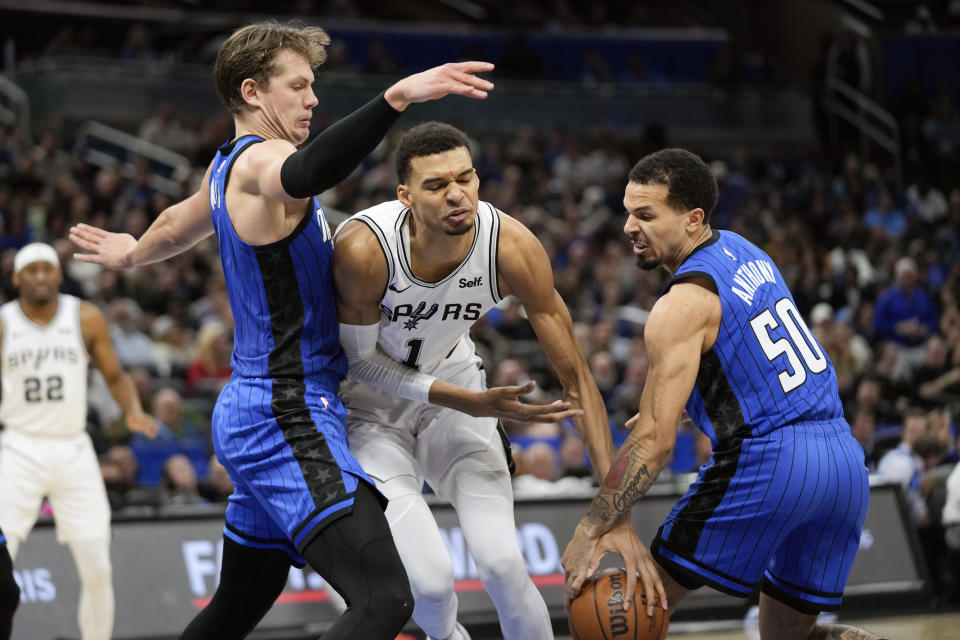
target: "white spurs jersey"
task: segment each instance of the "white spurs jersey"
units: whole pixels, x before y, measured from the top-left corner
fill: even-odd
[[[16,299],[0,307],[0,320],[3,330],[0,351],[0,421],[7,429],[31,435],[60,437],[77,435],[85,430],[87,407],[87,378],[89,357],[83,340],[79,316],[80,299],[67,295],[60,295],[56,314],[47,325],[39,325],[27,318]]]
[[[410,263],[408,219],[411,211],[398,201],[390,201],[357,213],[350,219],[363,221],[377,237],[386,258],[388,269],[388,282],[380,303],[381,315],[378,345],[393,359],[429,373],[451,355],[460,343],[470,348],[461,350],[460,356],[476,358],[468,333],[472,325],[493,306],[500,301],[497,279],[497,251],[500,227],[499,216],[495,207],[485,202],[479,202],[473,244],[462,261],[449,275],[437,282],[426,282],[413,275]]]

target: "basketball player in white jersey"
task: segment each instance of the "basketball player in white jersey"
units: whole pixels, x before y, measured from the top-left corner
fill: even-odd
[[[0,523],[12,558],[35,524],[44,496],[50,501],[59,541],[68,544],[76,562],[81,585],[78,617],[82,640],[109,640],[114,620],[114,600],[109,549],[110,533],[110,510],[96,455],[86,430],[88,364],[92,362],[104,376],[131,429],[153,437],[157,431],[154,419],[144,413],[131,378],[121,369],[111,344],[106,320],[94,305],[57,292],[62,278],[58,256],[51,246],[40,243],[27,244],[15,255],[13,281],[21,297],[0,307],[0,422],[6,427],[0,436]]]
[[[454,506],[481,579],[497,609],[505,640],[542,640],[554,637],[546,605],[527,573],[517,541],[508,460],[497,421],[491,414],[482,366],[468,333],[472,323],[509,294],[520,299],[542,346],[562,381],[566,401],[581,412],[573,419],[584,441],[598,448],[589,454],[601,475],[608,469],[613,450],[605,407],[575,337],[569,312],[553,285],[552,269],[546,251],[532,233],[517,221],[478,198],[479,181],[464,133],[451,126],[433,121],[408,130],[397,148],[398,199],[362,211],[340,226],[336,237],[334,267],[341,341],[351,365],[341,393],[350,412],[346,423],[352,452],[389,500],[386,514],[415,597],[414,619],[430,638],[462,640],[469,636],[457,621],[452,562],[421,491],[423,480]]]

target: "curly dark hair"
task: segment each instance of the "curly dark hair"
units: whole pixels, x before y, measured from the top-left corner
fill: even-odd
[[[416,126],[410,129],[402,136],[395,153],[395,166],[399,183],[404,185],[409,178],[411,169],[410,165],[413,158],[436,154],[462,147],[470,151],[468,138],[462,131],[451,125],[436,121],[430,121]]]
[[[666,202],[672,208],[683,211],[699,208],[705,212],[704,224],[709,223],[710,217],[718,199],[718,186],[709,166],[697,155],[687,150],[679,148],[667,148],[648,155],[640,160],[631,170],[628,177],[629,181],[640,184],[648,184],[663,185],[669,187]]]

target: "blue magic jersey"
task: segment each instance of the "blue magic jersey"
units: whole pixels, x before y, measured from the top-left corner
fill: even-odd
[[[693,277],[702,277],[714,282],[722,305],[722,319],[715,346],[702,356],[696,384],[685,406],[693,421],[716,444],[740,437],[760,436],[790,424],[844,420],[835,371],[826,354],[803,320],[781,274],[769,256],[741,236],[728,231],[714,231],[711,239],[696,249],[679,268],[664,292],[675,283]]]
[[[299,567],[305,562],[301,553],[326,523],[350,513],[359,481],[375,486],[348,450],[345,426],[347,412],[338,395],[340,380],[346,375],[347,361],[340,347],[332,278],[332,238],[322,209],[313,198],[299,225],[284,239],[267,245],[253,246],[238,238],[226,208],[225,191],[236,156],[263,139],[253,136],[243,136],[219,149],[209,183],[212,220],[217,234],[224,273],[235,322],[235,341],[232,359],[234,374],[219,396],[212,417],[212,439],[218,458],[228,471],[235,488],[226,509],[224,535],[245,547],[283,549]]]
[[[272,244],[256,246],[246,243],[237,236],[225,206],[225,190],[234,161],[243,150],[264,139],[247,134],[219,149],[210,178],[210,201],[213,222],[218,240],[228,293],[235,320],[234,345],[231,364],[236,375],[244,377],[345,377],[348,363],[339,343],[339,329],[333,292],[331,234],[322,208],[314,197],[310,202],[311,211],[288,237]]]

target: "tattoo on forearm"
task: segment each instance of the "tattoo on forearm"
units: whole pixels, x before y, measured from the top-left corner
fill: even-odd
[[[606,486],[615,489],[619,487],[630,461],[630,452],[634,449],[632,445],[627,444],[619,451],[604,480]]]
[[[844,625],[829,624],[829,625],[817,626],[809,637],[809,640],[877,640],[877,636],[860,629]]]
[[[627,484],[623,491],[614,493],[612,499],[614,509],[620,512],[624,512],[646,492],[653,480],[649,472],[646,464],[642,464],[636,471]]]
[[[587,520],[595,525],[612,525],[622,517],[638,499],[644,495],[659,473],[661,467],[651,459],[648,466],[648,456],[644,447],[630,443],[619,451],[604,481],[587,514]]]

